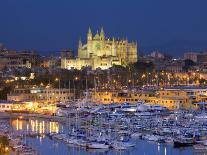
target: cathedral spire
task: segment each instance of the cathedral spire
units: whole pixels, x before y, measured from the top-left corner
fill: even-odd
[[[79,49],[83,48],[82,47],[82,42],[80,37],[79,42]]]
[[[105,39],[105,35],[103,27],[101,29],[100,35],[100,39],[103,40]]]
[[[112,41],[114,44],[115,42],[115,38],[113,36]]]
[[[88,40],[92,40],[92,36],[93,38],[91,28],[89,26],[88,35],[87,33],[87,38]]]
[[[98,40],[100,39],[99,33],[97,29],[97,32],[93,39]]]
[[[89,26],[88,33],[88,34],[92,34],[91,28]]]

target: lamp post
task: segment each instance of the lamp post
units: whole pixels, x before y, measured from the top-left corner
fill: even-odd
[[[59,97],[58,95],[60,101],[60,78],[57,78],[54,80],[59,82]]]
[[[76,91],[75,93],[75,80],[76,82],[79,78],[76,76],[73,80],[74,93],[74,102],[76,98],[75,95]]]

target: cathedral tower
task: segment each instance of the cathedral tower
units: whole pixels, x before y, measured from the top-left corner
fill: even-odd
[[[104,50],[105,46],[105,35],[103,27],[102,26],[100,33],[100,46],[101,50]]]
[[[105,34],[103,28],[102,26],[100,34],[100,38],[101,40],[105,40]]]
[[[112,49],[111,54],[112,56],[116,56],[116,50],[115,39],[113,37],[112,42]]]
[[[87,36],[87,40],[90,41],[91,41],[93,36],[92,37],[92,32],[90,26],[88,32]]]
[[[91,29],[90,26],[88,31],[87,38],[87,52],[86,55],[88,59],[91,52],[92,54],[92,42],[93,38]]]
[[[82,42],[80,38],[79,43],[78,49],[82,49]]]

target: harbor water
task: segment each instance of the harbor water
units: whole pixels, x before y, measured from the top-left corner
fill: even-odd
[[[54,139],[50,138],[44,134],[41,136],[29,137],[25,137],[25,141],[28,145],[37,150],[40,155],[92,155],[90,154],[99,155],[107,154],[110,155],[175,155],[173,154],[180,155],[192,155],[193,153],[193,147],[175,148],[171,145],[166,144],[162,143],[151,142],[144,140],[138,139],[134,140],[136,144],[136,146],[132,148],[122,151],[115,150],[111,149],[105,150],[99,149],[101,150],[90,150],[83,148],[79,147],[75,147],[72,145],[65,144],[64,142]],[[66,133],[68,129],[63,125],[57,122],[49,121],[48,120],[32,118],[33,119],[11,119],[10,122],[11,125],[14,130],[31,131],[42,133],[61,132]]]

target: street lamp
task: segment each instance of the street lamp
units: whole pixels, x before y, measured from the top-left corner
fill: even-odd
[[[54,80],[59,82],[59,100],[60,98],[60,80],[61,79],[57,78]]]

